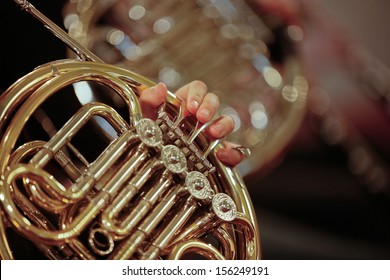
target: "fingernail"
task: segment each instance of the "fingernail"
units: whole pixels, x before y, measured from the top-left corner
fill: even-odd
[[[199,102],[195,100],[194,99],[191,103],[191,104],[194,110],[195,108],[195,110],[198,109],[199,106]]]
[[[220,137],[225,131],[225,126],[219,123],[218,123],[214,125],[213,124],[212,129],[215,135],[213,136],[216,137]]]
[[[200,115],[197,115],[203,118],[208,120],[210,117],[210,111],[207,109],[203,109],[201,110],[200,110],[198,114]]]

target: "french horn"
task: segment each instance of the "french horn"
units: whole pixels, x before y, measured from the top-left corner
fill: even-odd
[[[261,257],[260,238],[256,215],[242,177],[236,169],[225,166],[218,161],[214,152],[222,145],[217,141],[211,141],[204,132],[210,123],[201,125],[183,115],[183,105],[171,92],[159,110],[157,120],[143,118],[138,99],[139,91],[154,84],[151,80],[123,68],[106,63],[71,37],[25,0],[14,0],[20,7],[38,19],[56,36],[77,54],[78,58],[55,61],[40,66],[18,80],[1,95],[0,127],[1,135],[0,164],[0,194],[1,208],[0,231],[0,255],[2,259],[31,258],[24,251],[29,250],[39,258],[56,259],[175,259],[200,257],[210,259],[257,259]],[[88,91],[86,84],[104,88],[126,105],[124,110],[115,110],[115,103],[91,101],[73,110],[61,110],[61,102],[55,102],[57,107],[50,109],[58,116],[64,116],[65,120],[58,126],[57,121],[46,116],[45,106],[58,96],[65,98],[74,96],[73,87],[84,87],[84,92]]]
[[[171,88],[175,89],[193,80],[203,80],[210,90],[219,96],[221,103],[220,111],[236,120],[234,131],[228,136],[228,140],[251,148],[252,156],[238,166],[240,173],[247,179],[258,174],[265,174],[275,166],[284,150],[300,126],[306,110],[307,83],[302,70],[297,47],[303,35],[302,27],[298,23],[284,22],[281,15],[268,13],[263,8],[263,0],[192,0],[188,1],[172,0],[163,1],[143,0],[80,0],[68,2],[64,9],[64,24],[71,36],[109,63],[129,69],[137,69],[137,73],[165,83]]]

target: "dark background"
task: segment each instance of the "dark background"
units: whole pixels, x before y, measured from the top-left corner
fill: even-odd
[[[390,259],[390,215],[389,182],[379,191],[373,191],[369,182],[351,172],[348,152],[340,145],[329,145],[318,132],[318,119],[309,114],[303,123],[301,128],[286,151],[284,158],[276,168],[266,174],[257,174],[245,178],[257,212],[260,228],[264,259]],[[15,6],[11,0],[0,1],[0,18],[1,40],[0,64],[2,75],[0,79],[0,89],[5,90],[17,79],[31,71],[36,66],[53,60],[66,58],[64,45],[58,40],[35,19]],[[32,1],[37,8],[62,27],[61,7],[65,1]],[[386,167],[388,160],[388,147],[375,144],[382,133],[365,134],[365,138],[368,143],[373,143],[372,148],[382,159]],[[374,122],[371,127],[376,131]],[[389,139],[384,135],[381,140]],[[388,118],[383,121],[388,124]],[[382,103],[378,110],[382,110]],[[382,127],[378,130],[386,129]]]

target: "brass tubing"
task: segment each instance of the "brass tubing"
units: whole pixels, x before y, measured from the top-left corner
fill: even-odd
[[[256,240],[258,237],[255,230],[254,226],[251,220],[246,216],[242,213],[237,213],[236,218],[231,223],[237,226],[241,229],[243,234],[237,236],[238,240],[237,241],[238,244],[246,244],[238,248],[237,253],[237,257],[240,259],[252,259],[257,255],[258,245]]]
[[[9,165],[10,166],[12,166],[26,159],[27,157],[37,153],[47,142],[39,140],[29,142],[25,143],[17,148],[12,154],[10,158]]]
[[[165,191],[170,185],[172,181],[172,176],[162,176],[162,177],[157,184],[153,186],[151,190],[143,197],[128,216],[127,215],[120,225],[120,228],[124,229],[124,234],[128,234],[134,226],[146,216],[155,204],[157,200]]]
[[[35,226],[31,222],[21,215],[14,203],[11,196],[9,187],[3,188],[3,199],[2,201],[5,206],[10,222],[24,234],[28,235],[33,240],[37,242],[42,242],[46,244],[58,244],[58,242],[67,241],[80,235],[87,225],[97,216],[99,212],[107,206],[111,199],[111,195],[105,192],[100,192],[90,200],[84,209],[64,229],[53,231],[46,230]],[[22,165],[18,165],[11,170],[5,179],[5,183],[9,186],[13,185],[13,181],[24,174],[25,170]]]
[[[86,80],[94,80],[108,85],[115,89],[130,105],[130,123],[132,126],[137,122],[140,117],[141,112],[139,103],[137,97],[128,85],[121,80],[105,72],[100,71],[95,68],[90,68],[81,67],[79,68],[73,68],[69,72],[56,76],[47,83],[41,86],[32,94],[30,96],[19,109],[15,115],[3,136],[0,151],[0,169],[3,174],[5,169],[5,165],[8,161],[9,155],[25,124],[35,110],[48,98],[57,91],[65,86],[77,81]],[[9,107],[7,103],[2,105],[6,108]]]
[[[220,245],[220,246],[223,250],[223,254],[225,258],[230,260],[237,259],[237,247],[235,241],[226,229],[221,225],[212,231],[212,235],[219,241]]]
[[[12,186],[12,195],[14,199],[17,206],[23,211],[24,215],[39,227],[43,229],[50,230],[55,230],[55,228],[52,224],[32,202],[26,198],[22,192],[15,186]],[[46,142],[42,141],[31,141],[20,146],[12,155],[10,161],[10,166],[13,166],[22,161],[27,157],[35,153],[41,149]],[[70,249],[67,244],[64,244],[54,247],[43,244],[37,243],[36,245],[41,252],[50,259],[61,259],[65,256],[70,255]],[[22,183],[27,184],[25,177]],[[30,188],[26,188],[27,190]]]
[[[169,249],[172,250],[178,244],[192,239],[199,238],[209,232],[219,241],[221,248],[223,248],[223,252],[222,256],[226,259],[235,259],[236,255],[235,253],[236,249],[234,245],[233,238],[224,228],[221,220],[217,219],[214,213],[206,212],[189,225],[187,226],[185,230],[180,232],[180,233],[171,244]],[[189,246],[184,243],[183,246]]]
[[[48,211],[52,211],[54,213],[59,213],[65,210],[68,205],[66,202],[53,198],[48,195],[44,192],[40,186],[39,179],[44,178],[37,174],[29,173],[32,169],[26,169],[26,175],[23,179],[24,184],[29,195],[31,200],[41,207]],[[33,176],[27,176],[28,173]],[[45,184],[47,181],[43,182],[44,186]],[[57,184],[53,184],[53,186],[55,185]],[[42,172],[39,173],[42,174]],[[52,184],[47,184],[50,185]]]
[[[173,244],[174,244],[181,241],[191,239],[199,236],[199,233],[203,233],[206,232],[211,228],[216,225],[216,223],[215,214],[210,212],[205,212],[203,215],[198,218],[182,231],[180,233],[175,239],[172,243]]]
[[[74,115],[69,120],[45,145],[44,148],[35,155],[30,162],[38,167],[44,167],[54,156],[61,148],[65,146],[80,129],[94,116],[100,116],[109,121],[113,124],[114,129],[120,132],[126,127],[128,127],[127,123],[125,123],[118,113],[110,107],[104,104],[100,103],[91,103],[85,105]]]
[[[39,197],[36,201],[42,207],[49,210],[56,212],[63,210],[66,206],[66,204],[59,202],[61,201],[54,200],[47,196],[40,188],[36,189],[35,187],[39,182],[35,181],[28,177],[24,177],[23,182],[25,189],[30,196],[34,196]],[[22,145],[12,153],[9,164],[10,167],[14,166],[29,156],[36,153],[43,148],[46,142],[42,141],[32,141]],[[42,220],[42,226],[48,222],[40,212],[35,207],[29,200],[24,197],[15,184],[12,187],[12,192],[18,205],[22,208],[27,216],[30,213],[37,213]],[[29,218],[34,219],[36,223],[40,223],[39,219],[34,218],[30,215]],[[23,208],[20,204],[24,204]],[[31,211],[27,211],[28,208]]]
[[[1,257],[12,257],[3,223],[11,226],[43,249],[47,247],[46,256],[58,258],[63,251],[65,258],[95,258],[79,236],[92,228],[91,238],[95,240],[98,250],[111,251],[111,247],[113,235],[106,230],[110,242],[106,243],[97,238],[100,232],[94,231],[94,222],[98,227],[101,220],[100,214],[122,193],[123,186],[139,196],[126,201],[120,200],[113,207],[124,206],[126,211],[115,209],[119,214],[111,221],[122,228],[133,221],[136,231],[124,242],[120,242],[118,252],[122,249],[125,253],[117,256],[129,255],[129,240],[134,240],[137,253],[145,249],[145,241],[153,243],[144,254],[143,258],[153,258],[165,256],[172,246],[172,242],[182,230],[192,236],[201,237],[199,224],[186,230],[184,226],[197,207],[197,203],[193,198],[189,198],[187,203],[171,221],[175,211],[182,206],[174,207],[175,201],[184,202],[176,197],[181,194],[183,187],[179,186],[166,192],[172,182],[163,176],[144,196],[143,186],[148,176],[137,175],[146,158],[151,159],[147,149],[131,158],[132,154],[128,152],[129,148],[138,138],[134,133],[134,127],[142,115],[136,94],[153,83],[144,78],[125,70],[101,63],[68,61],[51,63],[42,67],[14,84],[0,99],[2,109],[0,117],[0,125],[6,126],[0,145],[0,194],[4,219],[0,221],[1,239]],[[51,145],[46,144],[32,162],[38,164],[9,164],[10,156],[28,121],[49,97],[64,87],[80,81],[93,81],[109,87],[124,100],[130,113],[130,125],[121,126],[117,131],[120,135],[92,165],[88,163],[69,141],[80,126],[75,122],[69,130],[56,142],[54,136]],[[39,216],[29,216],[20,212],[17,199],[12,196],[18,191],[15,181],[23,180],[26,186],[31,186],[31,192],[36,192],[32,203],[46,203],[53,213],[61,212],[58,218],[63,220],[59,230],[37,226],[36,218],[45,223]],[[257,252],[256,240],[250,228],[256,225],[247,219],[252,215],[238,217],[225,232],[215,232],[216,237],[223,246],[230,246],[226,240],[228,232],[239,237],[231,239],[241,241],[244,246],[250,247],[253,252]],[[69,46],[83,59],[97,61],[70,39],[68,35],[31,6],[27,1],[15,0],[21,6],[36,17]],[[55,177],[42,169],[54,156],[74,183],[68,191],[80,196],[75,199],[61,195],[67,190],[58,182]],[[226,181],[236,181],[235,174],[228,169],[227,180],[224,179],[226,168],[222,167],[216,176],[218,182],[213,187],[223,192],[232,193],[235,198],[246,191],[236,190],[237,185],[225,186]],[[60,149],[67,145],[87,168],[87,172],[80,177],[78,169]],[[196,248],[207,256],[206,244],[191,239],[181,243],[182,248]],[[171,116],[176,114],[178,100],[169,92],[167,107]],[[200,147],[207,147],[210,141],[204,134],[196,140]],[[124,214],[130,207],[131,201],[138,201],[133,214]],[[203,229],[214,232],[216,224],[210,221]],[[192,126],[191,122],[187,121],[178,127],[178,131],[185,127],[187,132]],[[35,209],[22,206],[24,212]],[[65,211],[60,210],[68,203],[70,207]],[[71,244],[72,250],[66,247],[66,243]],[[137,177],[139,181],[132,181],[131,177]],[[111,123],[112,117],[106,119]],[[192,13],[193,18],[199,16]],[[8,121],[11,116],[15,118]],[[245,241],[248,236],[249,243]],[[211,52],[206,57],[212,56]]]
[[[11,112],[20,106],[26,99],[40,87],[57,75],[84,69],[84,74],[89,73],[93,75],[97,69],[100,72],[110,73],[110,75],[122,80],[128,85],[133,88],[138,88],[143,89],[155,85],[155,82],[148,79],[143,76],[131,71],[111,65],[102,63],[90,62],[86,61],[82,62],[70,59],[68,60],[55,61],[38,67],[32,72],[27,74],[24,78],[17,81],[6,90],[0,97],[0,102],[2,105],[2,110],[0,110],[0,119],[4,121],[0,122],[0,129],[5,123],[5,120],[10,119]],[[130,113],[135,113],[139,115],[140,111],[132,111],[137,108],[128,105],[138,100],[133,98],[134,92],[129,95],[128,92],[122,90],[118,93],[130,108]],[[167,102],[178,107],[180,102],[174,94],[168,91]],[[85,78],[85,75],[79,75],[79,80],[83,80],[83,78],[90,80],[96,80],[96,77],[89,77]],[[107,80],[99,81],[110,87],[111,83],[108,78]],[[46,92],[41,93],[41,96],[53,94],[46,91]],[[54,68],[56,72],[52,72]]]
[[[57,162],[65,172],[72,182],[74,182],[80,177],[82,173],[81,172],[71,160],[69,157],[67,157],[65,153],[60,150],[59,150],[55,156],[56,157],[54,157]]]
[[[78,257],[78,259],[85,260],[92,260],[96,259],[95,257],[78,238],[74,238],[68,241],[69,247],[71,247],[74,253],[76,253]]]
[[[119,226],[120,222],[116,220],[118,215],[122,210],[134,197],[139,191],[145,183],[150,177],[157,167],[161,165],[161,162],[155,160],[148,163],[140,170],[135,175],[122,189],[115,198],[112,202],[103,212],[101,216],[101,223],[104,228],[110,232],[112,232],[119,236],[122,235],[121,233],[124,229]]]
[[[72,143],[68,142],[67,141],[67,146],[80,161],[80,162],[85,165],[84,166],[88,167],[89,165],[89,163],[85,158],[76,148],[77,147],[74,147]]]
[[[149,212],[157,201],[157,200],[165,191],[170,185],[172,181],[172,176],[165,174],[163,174],[157,184],[152,187],[150,191],[145,194],[137,204],[125,218],[120,222],[118,226],[115,227],[115,224],[113,224],[116,234],[120,236],[124,236],[129,234],[134,228]]]
[[[16,4],[17,4],[23,9],[28,12],[44,24],[44,26],[50,30],[53,34],[61,40],[71,49],[83,60],[88,60],[98,62],[104,62],[89,50],[70,37],[67,33],[58,26],[33,6],[32,4],[25,0],[14,0]]]
[[[51,70],[55,69],[59,73],[63,74],[71,72],[71,77],[66,78],[65,80],[79,81],[84,79],[91,80],[95,80],[98,78],[86,75],[86,73],[94,73],[98,70],[114,75],[119,78],[124,79],[126,83],[136,88],[140,86],[139,81],[149,86],[155,83],[139,75],[124,69],[110,65],[90,62],[66,61],[62,61],[43,65],[12,85],[1,97],[2,104],[1,119],[1,125],[12,115],[14,124],[8,126],[2,138],[0,153],[0,159],[1,174],[5,174],[11,151],[16,142],[16,140],[20,134],[26,121],[30,118],[31,112],[35,111],[37,107],[53,94],[55,89],[60,88],[54,85],[50,90],[46,85],[45,90],[42,87],[42,83],[46,83],[49,79],[53,80],[54,74]],[[24,234],[28,234],[30,228],[34,228],[27,220],[19,216],[10,196],[6,180],[1,179],[0,184],[6,185],[1,190],[1,194],[6,198],[2,201],[3,209],[9,210],[12,214],[7,213],[11,223],[21,230]],[[63,240],[76,235],[66,230],[63,232],[51,234],[37,230],[33,230],[32,239],[42,241],[53,242],[53,240]],[[5,234],[3,220],[0,224],[1,230],[1,257],[5,259],[9,259],[13,258]],[[126,103],[132,103],[134,98],[127,98],[134,93],[129,94],[124,90],[119,93]],[[179,104],[178,100],[172,93],[168,93],[167,101],[172,104]],[[103,83],[110,85],[108,78]],[[20,108],[14,115],[13,110]],[[140,114],[140,111],[135,111],[134,114]],[[62,83],[64,85],[64,79],[61,79]],[[131,113],[131,108],[136,108],[138,107],[129,107]],[[33,93],[31,89],[35,90]]]
[[[219,177],[214,176],[210,176],[210,183],[220,186],[221,185],[226,186],[225,192],[231,196],[234,201],[241,201],[237,206],[237,210],[239,213],[235,220],[242,220],[241,222],[248,225],[248,229],[254,230],[251,239],[247,242],[244,233],[236,231],[236,233],[246,245],[244,250],[250,249],[250,253],[244,253],[245,257],[251,260],[256,259],[261,259],[261,245],[258,224],[255,211],[252,204],[248,191],[242,178],[238,173],[237,169],[224,168],[223,164],[215,158],[215,153],[211,153],[212,160],[219,172]],[[222,180],[221,184],[218,180]]]
[[[93,252],[101,256],[107,255],[107,254],[111,253],[115,246],[114,241],[112,235],[105,230],[106,229],[98,228],[92,228],[94,229],[90,229],[88,241],[89,245]],[[103,241],[101,240],[102,236],[105,240]],[[96,235],[101,236],[97,238]]]
[[[115,62],[128,68],[135,69],[146,76],[163,79],[162,72],[168,67],[178,72],[176,81],[172,81],[172,86],[179,87],[195,79],[203,80],[211,90],[217,90],[221,99],[228,107],[241,108],[256,100],[262,100],[264,96],[275,101],[275,112],[269,116],[269,127],[259,130],[246,122],[250,112],[238,112],[238,116],[241,120],[241,128],[227,139],[251,147],[255,156],[248,159],[249,163],[244,172],[250,173],[263,167],[283,149],[294,134],[306,112],[304,105],[308,88],[296,86],[295,79],[303,74],[298,52],[288,52],[279,63],[274,61],[273,52],[274,37],[273,22],[253,8],[252,1],[205,1],[183,1],[172,10],[164,9],[160,11],[156,6],[155,1],[143,1],[139,4],[148,11],[143,17],[134,21],[128,18],[127,13],[131,10],[131,5],[122,5],[124,1],[115,0],[106,5],[101,5],[102,0],[93,0],[93,8],[83,11],[78,8],[80,4],[70,4],[67,15],[77,14],[82,27],[75,32],[72,29],[68,31],[82,40],[87,45],[95,47],[105,43],[110,52],[101,53],[102,58],[111,58],[109,54],[116,53]],[[125,33],[141,51],[128,58],[123,51],[126,46],[110,44],[105,36],[97,35],[104,17],[104,28],[108,30],[114,29]],[[268,84],[268,79],[262,68],[266,65],[278,70],[281,80],[280,87]],[[153,32],[154,23],[161,19],[167,19],[170,24],[168,32],[158,33]],[[292,86],[297,90],[298,98],[294,101],[283,98],[283,85]],[[296,42],[287,36],[285,41],[276,43],[280,49],[290,46],[295,46]],[[196,46],[205,39],[207,47]],[[229,7],[229,13],[222,8],[226,3]],[[90,0],[80,1],[90,4]],[[264,62],[259,66],[258,59]],[[243,99],[237,97],[244,93]]]
[[[146,250],[146,251],[142,253],[141,259],[148,260],[156,259],[161,251],[165,249],[165,248],[169,243],[177,232],[187,221],[196,209],[197,207],[195,198],[190,197],[186,202],[182,209],[176,214],[164,229],[152,242],[150,246]]]
[[[54,206],[56,205],[57,211],[62,209],[58,203],[62,201],[66,203],[83,198],[86,192],[88,192],[108,169],[112,163],[116,161],[121,156],[125,149],[135,138],[131,133],[119,136],[120,139],[115,141],[108,146],[103,154],[92,164],[89,167],[86,174],[83,174],[82,178],[75,182],[71,188],[67,189],[62,186],[58,181],[53,184],[44,184],[44,186],[53,186],[46,190],[59,199],[58,202],[50,198],[41,190],[37,184],[31,185],[30,191],[37,202],[41,205],[45,204]],[[121,131],[127,125],[117,113],[111,108],[103,104],[94,103],[83,106],[60,130],[44,146],[31,160],[30,162],[37,166],[41,167],[47,164],[54,154],[55,156],[60,150],[83,125],[94,115],[99,115],[109,120],[117,131]],[[39,176],[36,180],[39,184],[40,180]],[[114,153],[108,153],[113,150],[117,152]],[[92,178],[89,174],[95,174]],[[44,208],[48,209],[48,205]],[[72,168],[71,172],[74,173]]]
[[[180,242],[174,245],[170,252],[168,256],[168,259],[172,260],[176,260],[180,259],[187,253],[194,252],[205,257],[205,258],[213,260],[225,260],[225,257],[219,252],[220,251],[210,244],[194,239],[196,240],[189,240]]]
[[[16,204],[23,212],[26,217],[39,227],[47,230],[51,230],[55,229],[55,228],[47,218],[36,208],[34,204],[29,201],[17,188],[13,187],[12,189],[12,193]]]
[[[124,240],[118,247],[116,252],[109,257],[112,259],[128,259],[132,257],[135,252],[141,244],[152,232],[162,220],[169,211],[173,206],[179,195],[184,191],[184,187],[178,187],[174,189],[171,189],[168,193],[154,208],[154,212],[149,214],[137,228],[137,230],[129,237]]]
[[[122,166],[118,168],[113,176],[105,185],[102,190],[108,193],[113,196],[117,194],[125,182],[132,176],[134,172],[136,172],[138,167],[147,159],[148,154],[148,150],[142,144],[137,147],[136,153],[130,156],[132,157],[127,159]],[[133,137],[137,137],[134,134]],[[116,151],[116,148],[113,149]]]
[[[37,69],[32,72],[28,73],[25,77],[25,79],[21,79],[17,81],[8,88],[5,92],[0,95],[0,104],[2,105],[2,109],[0,111],[0,131],[2,131],[3,127],[11,116],[13,110],[17,108],[38,88],[44,83],[53,77],[51,71],[46,66],[46,69]]]
[[[136,136],[129,132],[120,136],[117,140],[110,144],[103,154],[101,154],[98,158],[79,179],[71,187],[67,189],[53,177],[43,170],[34,168],[36,166],[29,165],[25,165],[26,171],[26,176],[34,176],[34,179],[39,182],[43,180],[43,187],[52,195],[58,199],[66,203],[74,202],[83,198],[87,192],[91,190],[100,179],[109,169],[114,162],[125,152],[127,147],[134,141],[136,140]]]

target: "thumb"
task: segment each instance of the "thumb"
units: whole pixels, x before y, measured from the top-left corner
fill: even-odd
[[[140,94],[140,98],[139,98],[142,111],[144,117],[152,119],[156,119],[157,115],[157,110],[165,100],[167,96],[167,87],[161,82],[156,85],[152,87],[142,90]]]

